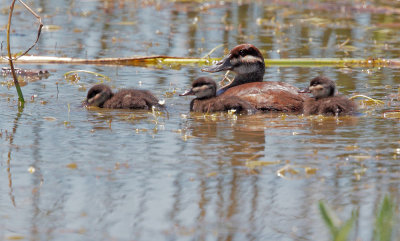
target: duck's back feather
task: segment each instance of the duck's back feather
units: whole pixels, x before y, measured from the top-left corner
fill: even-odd
[[[248,83],[237,86],[230,88],[224,92],[221,96],[237,96],[244,100],[248,102],[255,108],[259,110],[268,111],[300,112],[303,110],[303,102],[310,97],[299,93],[299,89],[289,84],[282,82],[277,82],[269,81],[267,82],[258,82]]]

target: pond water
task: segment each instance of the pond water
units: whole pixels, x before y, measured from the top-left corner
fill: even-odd
[[[223,78],[223,73],[210,74],[200,72],[201,66],[192,65],[152,67],[73,65],[20,65],[16,67],[48,69],[51,75],[38,79],[26,78],[22,90],[27,101],[24,110],[18,109],[16,92],[9,75],[1,77],[0,94],[0,240],[47,240],[330,240],[330,235],[318,209],[318,200],[323,200],[344,220],[349,218],[352,210],[359,210],[359,217],[353,228],[352,240],[372,240],[376,211],[384,196],[389,195],[399,201],[400,175],[400,119],[384,117],[384,112],[399,110],[400,69],[395,68],[367,68],[268,66],[263,79],[286,82],[302,88],[315,76],[324,75],[336,80],[339,91],[348,96],[362,94],[386,102],[382,106],[363,105],[357,117],[326,118],[274,113],[258,114],[250,116],[225,114],[208,115],[189,113],[190,97],[178,97],[197,76],[210,76],[217,81]],[[284,1],[160,1],[40,0],[28,4],[42,16],[45,26],[38,45],[29,53],[35,55],[82,58],[123,57],[143,55],[161,55],[202,57],[215,47],[224,43],[211,57],[222,57],[230,48],[247,41],[258,47],[266,58],[396,58],[400,55],[399,2],[386,1]],[[89,87],[103,81],[115,88],[139,88],[151,90],[157,97],[166,101],[168,112],[110,110],[80,107]],[[17,3],[13,18],[12,48],[14,53],[24,51],[36,38],[36,20]],[[1,40],[5,46],[5,24],[8,20],[9,1],[1,0]],[[64,79],[64,73],[79,69],[93,71],[110,77],[110,81],[80,72],[76,79]],[[400,229],[398,223],[394,235],[399,241]]]

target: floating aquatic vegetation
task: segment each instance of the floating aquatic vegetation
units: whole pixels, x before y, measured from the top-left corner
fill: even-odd
[[[355,169],[353,172],[354,175],[356,180],[359,181],[360,181],[362,176],[364,176],[367,170],[367,168],[361,168],[359,169]]]
[[[57,119],[57,118],[49,116],[47,116],[42,118],[45,120],[48,121],[56,121]]]
[[[107,24],[111,25],[117,25],[126,26],[130,26],[137,25],[137,21],[120,21],[122,22],[110,23]]]
[[[112,80],[107,76],[96,72],[85,70],[71,70],[73,71],[69,71],[64,74],[64,78],[71,81],[72,82],[78,82],[80,78],[78,74],[77,76],[77,73],[85,73],[95,75],[97,77],[101,77],[103,80],[110,81]]]
[[[65,166],[70,169],[77,169],[78,167],[78,165],[74,162],[70,163]]]
[[[12,235],[5,238],[8,240],[24,240],[27,238],[25,236],[21,235]]]
[[[41,76],[47,76],[50,74],[48,70],[44,69],[28,69],[14,68],[15,72],[18,76],[34,77]],[[3,76],[12,75],[12,71],[11,68],[7,67],[2,67],[1,72]]]
[[[355,95],[348,98],[351,99],[351,100],[357,98],[364,98],[363,104],[368,105],[383,105],[386,103],[380,100],[374,99],[370,97],[363,95]]]
[[[387,111],[383,113],[383,118],[392,118],[399,119],[400,117],[400,110],[395,110],[391,111]]]
[[[153,56],[141,56],[122,58],[83,59],[63,57],[41,56],[22,56],[15,61],[20,64],[55,64],[106,65],[142,66],[147,67],[160,67],[179,68],[183,65],[191,65],[195,64],[202,65],[208,65],[220,60],[220,58],[206,58],[180,57],[159,55]],[[397,59],[378,59],[369,58],[365,59],[357,58],[290,58],[288,59],[282,58],[280,59],[264,59],[266,66],[311,66],[309,67],[318,66],[351,67],[363,67],[367,68],[384,67],[400,67],[400,61]],[[0,58],[0,63],[6,63],[4,59]]]
[[[278,170],[276,172],[277,176],[286,179],[290,179],[296,177],[302,178],[302,173],[306,175],[315,175],[318,169],[313,167],[305,166],[294,165],[287,163],[289,164],[287,164]]]
[[[250,161],[246,161],[245,166],[249,168],[250,169],[263,168],[261,167],[267,166],[279,164],[281,163],[281,160],[273,161],[261,161],[255,160],[257,161],[248,160]]]
[[[58,31],[62,29],[61,26],[57,25],[44,25],[42,29],[43,31],[52,32]]]
[[[31,165],[28,169],[28,171],[31,175],[32,174],[37,170],[32,166]]]

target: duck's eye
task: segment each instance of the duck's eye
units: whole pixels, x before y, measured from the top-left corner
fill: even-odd
[[[240,50],[239,53],[239,55],[244,56],[245,54],[244,50]]]

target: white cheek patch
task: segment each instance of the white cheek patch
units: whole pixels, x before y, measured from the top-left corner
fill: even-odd
[[[103,92],[96,94],[95,96],[89,99],[88,100],[89,105],[98,106],[102,103],[106,101],[107,98]]]
[[[262,59],[261,58],[250,55],[246,55],[248,56],[233,59],[230,61],[231,65],[236,66],[239,62],[239,66],[238,67],[234,67],[233,71],[240,74],[254,73],[255,72],[259,69],[256,63],[262,63]]]
[[[241,58],[241,61],[244,63],[250,63],[248,64],[260,62],[262,63],[262,60],[258,57],[250,55],[246,55],[246,56]]]
[[[213,95],[213,92],[211,87],[207,85],[201,85],[203,86],[193,88],[193,92],[195,93],[196,97],[200,98],[209,97]]]
[[[310,90],[313,91],[319,91],[323,90],[323,86],[319,84],[319,85],[309,87]]]
[[[324,86],[320,84],[317,84],[319,85],[309,87],[309,89],[314,97],[319,98],[328,97],[329,95],[329,88],[324,88]]]

